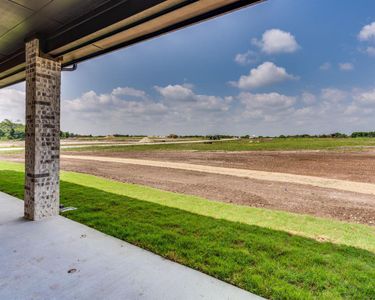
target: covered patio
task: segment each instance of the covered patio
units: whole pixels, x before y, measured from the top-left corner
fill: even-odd
[[[245,291],[182,265],[172,262],[152,253],[60,216],[49,218],[36,222],[29,222],[23,218],[23,204],[20,200],[0,192],[0,263],[1,267],[0,276],[0,299],[7,299],[262,299]]]
[[[178,0],[116,1],[94,0],[80,1],[34,0],[30,1],[10,0],[0,2],[0,89],[26,80],[25,202],[4,194],[0,193],[0,299],[206,299],[257,299],[258,297],[235,287],[104,234],[78,223],[59,216],[60,184],[60,111],[61,71],[74,71],[79,62],[113,51],[258,2],[254,0]]]
[[[36,0],[30,1],[1,1],[0,10],[3,16],[0,21],[0,89],[19,82],[26,81],[26,121],[25,144],[25,188],[24,215],[26,219],[37,220],[58,215],[59,209],[60,131],[60,111],[61,71],[74,71],[77,67],[77,63],[187,26],[259,2],[255,0],[156,0],[140,1],[132,0],[114,1],[96,0],[78,1]]]

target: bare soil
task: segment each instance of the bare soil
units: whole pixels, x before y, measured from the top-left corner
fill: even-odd
[[[284,183],[274,182],[198,172],[155,167],[73,159],[66,160],[62,158],[62,169],[72,171],[87,173],[120,181],[145,185],[165,190],[200,196],[208,199],[251,206],[287,211],[371,225],[375,226],[375,196],[363,194],[290,183]],[[179,162],[235,168],[316,176],[362,182],[375,183],[375,152],[314,152],[308,151],[290,152],[242,152],[238,153],[222,152],[191,152],[154,151],[150,152],[124,152],[120,153],[104,152],[92,152],[93,156],[105,156]],[[22,156],[12,155],[3,157],[14,160],[22,160]],[[69,155],[91,155],[86,152],[69,152]]]
[[[180,162],[204,165],[275,172],[303,175],[317,176],[329,178],[371,183],[375,183],[375,150],[350,152],[346,151],[259,151],[237,152],[209,152],[187,151],[161,151],[139,152],[75,152],[64,152],[64,154],[92,155],[97,156],[106,156],[124,158],[133,158],[175,162]]]

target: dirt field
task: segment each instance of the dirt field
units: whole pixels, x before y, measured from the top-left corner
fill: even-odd
[[[189,163],[194,164],[245,169],[287,173],[303,175],[318,176],[329,178],[371,183],[375,183],[375,150],[352,152],[324,151],[261,151],[239,152],[209,152],[187,151],[163,151],[141,152],[102,152],[104,153],[96,152],[90,153],[85,151],[84,153],[76,152],[66,152],[63,154],[106,156],[125,158],[133,158],[164,161]]]
[[[201,196],[209,199],[240,204],[288,211],[338,219],[353,222],[375,225],[375,196],[361,193],[357,193],[299,184],[275,182],[183,170],[125,164],[120,164],[112,162],[86,161],[75,159],[63,159],[61,167],[65,170],[77,171],[101,176],[121,181],[142,184],[171,191]],[[207,152],[188,152],[154,151],[149,153],[142,152],[104,153],[93,152],[92,155],[142,159],[196,164],[214,166],[315,176],[360,182],[375,183],[375,152],[282,152],[243,152],[239,153]],[[86,153],[65,153],[71,155],[91,155]],[[20,156],[12,156],[13,159],[20,159]]]

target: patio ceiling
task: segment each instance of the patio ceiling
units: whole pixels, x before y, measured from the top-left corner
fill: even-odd
[[[121,0],[0,0],[0,88],[25,80],[25,64],[24,41],[32,37],[38,37],[41,41],[42,49],[45,54],[55,58],[61,59],[63,66],[67,66],[159,35],[205,20],[260,1],[260,0]]]

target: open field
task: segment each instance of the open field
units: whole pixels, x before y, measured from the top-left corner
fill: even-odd
[[[365,151],[301,151],[244,151],[240,152],[208,151],[126,151],[119,152],[106,151],[91,151],[87,148],[86,151],[62,152],[62,169],[87,173],[125,182],[141,184],[170,191],[199,196],[212,200],[216,200],[250,206],[280,210],[371,225],[375,225],[375,196],[369,192],[375,184],[375,152],[372,148]],[[243,174],[245,170],[267,172],[262,178],[242,178],[235,176],[203,172],[186,169],[173,169],[167,166],[171,163],[180,163],[203,166],[223,167],[232,169],[230,174],[238,173]],[[317,178],[302,185],[300,180],[289,180],[292,175],[312,176]],[[4,159],[19,161],[23,161],[23,155],[5,155]],[[166,163],[164,167],[141,165],[144,160],[149,164],[155,161],[160,165]],[[118,160],[136,160],[131,164],[118,163]],[[271,180],[275,176],[288,177],[283,181]],[[343,181],[338,186],[332,185],[330,179]],[[101,158],[113,161],[99,161],[95,157]],[[87,161],[79,159],[82,155],[86,156]],[[299,139],[301,143],[306,139]],[[70,155],[69,159],[64,155]]]
[[[150,146],[156,147],[160,146],[163,147],[169,145],[176,145],[187,144],[191,145],[213,143],[209,140],[198,138],[180,138],[176,139],[168,138],[162,138],[152,139],[144,143],[140,138],[128,138],[106,139],[92,139],[61,139],[61,150],[68,150],[77,149],[81,151],[87,149],[103,149],[112,148],[112,147],[121,149],[125,147],[130,148],[141,146],[152,147]],[[20,153],[24,152],[24,141],[18,141],[0,141],[0,152],[7,153]],[[223,142],[233,141],[237,139],[231,138],[226,139],[221,139],[222,143]]]
[[[373,227],[356,224],[351,224],[308,216],[226,204],[196,197],[166,192],[141,186],[121,183],[83,174],[63,172],[61,190],[62,203],[67,206],[76,206],[77,210],[64,213],[67,217],[134,244],[150,250],[163,256],[194,268],[260,295],[272,299],[371,299],[375,293],[375,233]],[[0,190],[21,198],[23,194],[23,166],[19,164],[0,162]],[[332,242],[318,242],[317,240],[328,240]]]
[[[119,137],[111,136],[109,137],[85,137],[67,138],[61,139],[61,145],[86,145],[90,144],[94,145],[99,144],[110,144],[108,145],[117,144],[124,144],[122,143],[137,144],[142,140],[143,136],[137,137],[138,136],[126,137]],[[203,140],[206,140],[203,138],[194,137],[190,138],[167,138],[169,137],[163,138],[158,137],[156,138],[151,138],[152,142],[156,143],[187,142],[191,141],[192,142]],[[5,147],[24,147],[24,140],[0,140],[0,148]]]
[[[242,169],[286,173],[301,175],[315,176],[336,179],[362,182],[375,183],[375,175],[373,171],[375,168],[375,149],[368,149],[365,151],[306,151],[302,150],[296,151],[244,151],[238,152],[212,151],[133,151],[128,152],[114,151],[91,151],[87,149],[84,151],[77,151],[75,148],[74,151],[64,151],[61,155],[73,155],[98,156],[118,158],[141,159],[169,162],[180,162],[201,165]]]
[[[201,138],[156,139],[151,143],[138,143],[141,138],[116,138],[112,139],[89,138],[85,139],[66,139],[61,141],[62,150],[66,151],[73,150],[77,151],[122,152],[163,151],[242,151],[283,151],[310,150],[314,151],[323,150],[356,151],[371,149],[375,148],[375,138],[273,138],[239,139],[205,140]],[[23,152],[24,142],[20,141],[1,141],[0,146],[1,152],[18,153]]]
[[[120,163],[118,164],[132,165],[182,170],[205,173],[225,175],[250,179],[286,183],[293,183],[317,187],[335,189],[346,191],[371,195],[375,195],[375,184],[344,180],[324,178],[315,176],[299,175],[287,173],[245,169],[241,168],[232,168],[179,162],[160,161],[143,159],[121,158],[90,155],[63,155],[62,158],[68,160],[81,160],[99,162]]]
[[[375,184],[375,139],[264,139],[258,143],[242,140],[195,144],[126,145],[85,145],[85,148],[64,149],[61,154],[61,165],[63,170],[97,175],[104,178],[69,172],[62,172],[61,198],[64,205],[77,207],[78,210],[65,213],[67,217],[191,267],[270,299],[372,299],[375,294],[375,285],[372,279],[375,275],[375,196],[371,191]],[[0,161],[0,190],[22,198],[23,188],[22,165]],[[1,159],[23,162],[23,154],[2,154]],[[263,178],[239,176],[247,171],[253,174],[265,173]],[[303,176],[313,177],[313,181],[302,184],[298,180]],[[338,181],[340,185],[325,187],[324,183]],[[272,176],[288,178],[289,181],[278,181]],[[225,167],[228,174],[214,172]],[[184,166],[177,170],[174,165]]]

